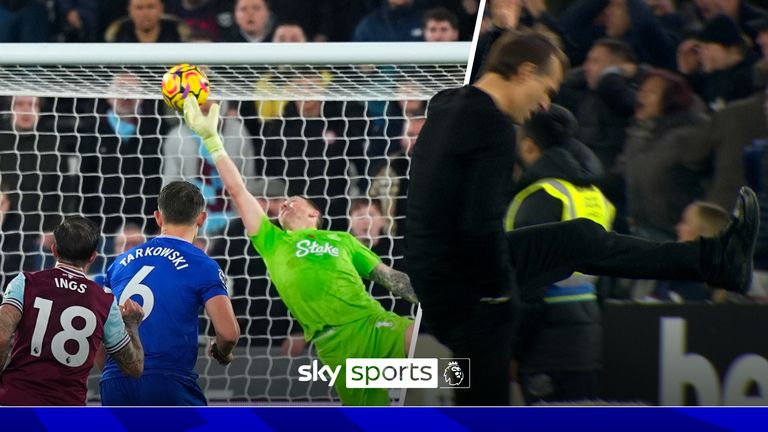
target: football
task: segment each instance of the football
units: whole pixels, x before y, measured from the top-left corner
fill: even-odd
[[[168,70],[164,75],[162,81],[162,91],[165,102],[171,107],[179,112],[183,112],[183,103],[186,98],[191,95],[195,97],[199,104],[203,104],[207,99],[209,94],[210,88],[208,77],[198,66],[186,64],[179,64]]]

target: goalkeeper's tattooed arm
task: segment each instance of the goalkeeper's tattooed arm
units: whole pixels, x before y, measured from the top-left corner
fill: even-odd
[[[11,348],[11,340],[17,328],[22,316],[21,312],[14,306],[7,304],[0,306],[0,374],[5,367]]]
[[[395,270],[384,264],[380,263],[374,268],[369,276],[369,279],[383,286],[394,294],[403,298],[412,303],[419,303],[411,285],[408,275],[402,272]]]
[[[249,193],[241,175],[233,162],[226,152],[222,141],[218,133],[219,113],[219,104],[213,104],[207,116],[203,115],[195,97],[188,97],[184,103],[184,118],[187,125],[197,134],[201,137],[206,148],[214,160],[217,171],[224,184],[225,188],[232,198],[249,236],[258,234],[264,211],[256,198]]]

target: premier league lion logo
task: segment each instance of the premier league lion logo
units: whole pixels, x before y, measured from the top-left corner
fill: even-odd
[[[450,386],[459,386],[463,381],[465,376],[463,371],[457,362],[449,362],[447,367],[445,368],[443,376],[446,383]]]

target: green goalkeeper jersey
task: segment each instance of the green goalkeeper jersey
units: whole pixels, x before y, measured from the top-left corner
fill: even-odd
[[[306,229],[295,231],[281,230],[264,215],[258,233],[250,238],[252,243],[265,262],[271,278],[280,296],[290,311],[303,327],[306,339],[310,340],[325,327],[342,325],[385,311],[380,303],[369,295],[361,279],[368,276],[380,262],[380,258],[349,233],[314,229]]]

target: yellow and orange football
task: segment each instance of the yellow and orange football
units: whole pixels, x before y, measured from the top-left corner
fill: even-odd
[[[190,95],[194,96],[201,105],[207,100],[210,90],[210,86],[208,78],[204,72],[197,66],[186,64],[180,64],[171,68],[164,75],[162,81],[162,91],[165,102],[171,107],[180,112],[183,112],[183,102]]]

